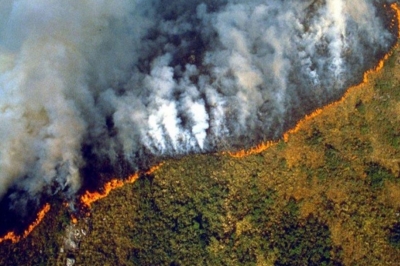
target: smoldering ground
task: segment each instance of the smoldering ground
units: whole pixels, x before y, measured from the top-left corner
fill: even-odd
[[[40,0],[0,0],[0,197],[20,213],[28,201],[34,201],[42,195],[50,196],[62,193],[66,197],[72,197],[80,188],[82,183],[91,184],[103,171],[118,177],[146,166],[149,161],[164,157],[193,153],[240,149],[264,140],[278,138],[300,118],[312,110],[338,98],[348,86],[360,82],[363,72],[374,65],[383,53],[387,52],[395,40],[395,35],[390,33],[387,26],[391,18],[387,1],[369,0],[316,0],[312,1],[248,0],[186,1],[130,0],[110,1],[100,0],[62,1]]]

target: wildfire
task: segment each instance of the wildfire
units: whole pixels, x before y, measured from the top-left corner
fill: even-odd
[[[268,142],[263,142],[254,147],[253,147],[248,150],[242,150],[235,152],[226,152],[231,156],[236,158],[240,158],[254,154],[262,153],[261,152],[266,150],[277,143],[278,142],[270,141],[266,141]]]
[[[394,3],[390,5],[392,6],[391,7],[396,13],[397,20],[398,32],[398,38],[400,38],[400,5],[395,3]],[[392,22],[390,26],[392,28],[396,26],[395,23],[396,20],[394,19],[392,19]]]
[[[50,206],[49,204],[45,204],[45,205],[39,212],[35,221],[24,231],[22,235],[16,235],[15,232],[8,232],[4,237],[0,238],[0,243],[2,243],[4,241],[9,240],[13,243],[19,242],[21,239],[25,238],[33,231],[36,226],[38,226],[45,216],[48,211],[50,210]]]
[[[78,220],[76,216],[75,215],[71,215],[71,221],[73,224],[77,224],[78,222]]]
[[[291,135],[299,131],[304,125],[306,121],[308,121],[322,113],[322,111],[337,105],[341,102],[344,101],[353,90],[361,88],[366,83],[367,83],[371,74],[378,72],[383,68],[385,62],[399,45],[399,40],[396,45],[382,58],[374,69],[369,70],[364,73],[363,80],[360,84],[350,87],[341,99],[316,110],[299,121],[295,127],[287,131],[283,136],[283,139],[286,143]],[[126,184],[135,182],[139,177],[139,173],[135,173],[124,180],[114,179],[106,183],[100,192],[94,192],[86,191],[84,195],[81,196],[80,201],[86,206],[90,208],[92,203],[105,197],[113,190],[121,187]],[[9,239],[13,244],[28,236],[33,231],[36,226],[38,226],[50,209],[50,205],[45,203],[45,206],[38,212],[36,220],[24,231],[22,235],[16,235],[16,233],[11,231],[1,238],[0,239],[0,243],[1,243]],[[238,158],[260,153],[277,144],[277,141],[267,141],[247,150],[241,150],[237,152],[227,152],[230,156]],[[398,31],[398,39],[400,39],[400,6],[394,2],[390,7],[396,12]],[[162,164],[153,167],[145,173],[150,174],[160,168]],[[74,216],[71,217],[73,223],[77,223],[77,218]],[[392,20],[391,28],[395,26],[395,19]]]
[[[82,203],[86,206],[90,208],[92,203],[105,197],[113,190],[121,187],[128,183],[132,183],[136,181],[139,177],[140,173],[135,173],[127,178],[126,180],[114,179],[106,183],[100,192],[96,191],[94,192],[86,191],[84,195],[82,195],[80,199]],[[150,174],[160,168],[162,164],[153,167],[145,173]]]
[[[394,47],[379,61],[375,68],[369,70],[365,72],[363,76],[363,80],[360,84],[350,87],[345,93],[339,100],[329,104],[312,112],[311,114],[307,115],[297,123],[295,127],[289,130],[283,134],[283,141],[288,142],[290,135],[294,134],[304,127],[306,122],[321,114],[323,111],[338,105],[342,102],[352,93],[356,90],[361,88],[368,82],[371,75],[376,73],[383,69],[384,63],[393,53],[395,49],[399,46],[400,32],[400,6],[395,3],[390,6],[396,13],[397,22],[398,28],[398,32],[397,36],[398,40]],[[239,158],[263,152],[272,146],[278,143],[277,141],[267,141],[269,142],[262,143],[248,150],[241,150],[237,152],[228,152],[229,155],[233,157]],[[393,19],[390,27],[395,27],[395,19]]]

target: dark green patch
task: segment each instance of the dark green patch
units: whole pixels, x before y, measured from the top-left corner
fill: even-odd
[[[332,241],[330,237],[330,232],[328,226],[318,221],[313,215],[304,220],[299,220],[297,216],[298,211],[298,207],[294,200],[290,200],[280,223],[275,225],[273,231],[274,238],[273,247],[279,250],[278,258],[275,264],[279,266],[288,265],[341,265],[340,261],[330,257],[333,250]]]
[[[310,135],[306,138],[305,142],[309,145],[320,145],[323,141],[324,140],[323,135],[318,129],[319,128],[313,128]]]
[[[287,143],[285,141],[281,140],[280,140],[277,145],[277,150],[280,151],[284,150],[287,146]]]
[[[187,172],[185,170],[171,178],[168,185],[164,184],[162,178],[156,178],[151,182],[145,178],[139,179],[135,184],[135,192],[140,200],[136,217],[132,222],[135,226],[133,231],[129,233],[131,239],[135,247],[131,254],[130,260],[137,265],[222,265],[228,261],[244,264],[255,264],[257,259],[257,251],[268,252],[266,240],[262,235],[270,235],[269,229],[265,226],[269,219],[268,215],[274,202],[274,195],[271,191],[260,189],[259,184],[261,180],[256,177],[247,178],[248,182],[235,185],[232,180],[214,177],[199,164]],[[234,224],[241,220],[246,220],[253,226],[238,236]],[[222,245],[226,248],[217,253],[214,248]],[[237,192],[232,193],[228,190],[232,186],[236,186]],[[227,221],[228,211],[232,217],[232,221]]]
[[[396,222],[398,223],[395,223],[391,229],[390,228],[388,239],[389,242],[392,246],[397,248],[400,249],[400,222]]]
[[[400,147],[400,135],[394,134],[394,136],[393,134],[389,140],[391,145],[391,146],[397,149],[399,149]]]
[[[364,115],[366,112],[366,108],[364,103],[360,100],[356,103],[355,107],[356,109],[359,113]]]
[[[390,171],[379,164],[377,163],[369,163],[366,169],[367,179],[372,188],[375,189],[382,188],[383,185],[385,180],[393,180],[394,176]]]
[[[344,159],[342,153],[332,145],[330,144],[325,144],[324,148],[325,160],[325,169],[331,173],[339,172],[342,169],[349,166],[349,162]]]

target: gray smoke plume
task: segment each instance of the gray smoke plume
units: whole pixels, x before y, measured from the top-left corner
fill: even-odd
[[[373,66],[379,56],[393,45],[395,37],[385,29],[385,11],[382,6],[390,1],[358,0],[311,0],[307,1],[255,0],[242,1],[234,0],[173,0],[168,2],[156,0],[79,0],[0,0],[0,199],[12,188],[16,193],[9,193],[8,197],[20,202],[44,193],[53,194],[62,190],[67,195],[72,195],[80,188],[82,181],[82,169],[90,164],[94,166],[106,164],[115,170],[129,162],[128,168],[133,171],[150,157],[160,157],[247,147],[261,140],[277,138],[306,113],[339,97],[348,86],[359,82],[363,71]]]

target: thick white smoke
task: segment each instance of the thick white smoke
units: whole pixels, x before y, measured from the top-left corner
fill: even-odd
[[[348,85],[357,82],[366,68],[370,67],[381,53],[388,50],[394,38],[384,27],[383,18],[378,12],[385,1],[361,0],[357,1],[333,0],[298,1],[264,0],[173,1],[123,0],[116,1],[96,0],[0,0],[0,199],[12,188],[9,197],[20,201],[43,193],[52,194],[62,190],[68,195],[80,189],[83,167],[105,165],[117,170],[128,162],[130,171],[145,162],[148,156],[167,156],[242,147],[267,138],[275,138],[307,112],[338,97]]]

